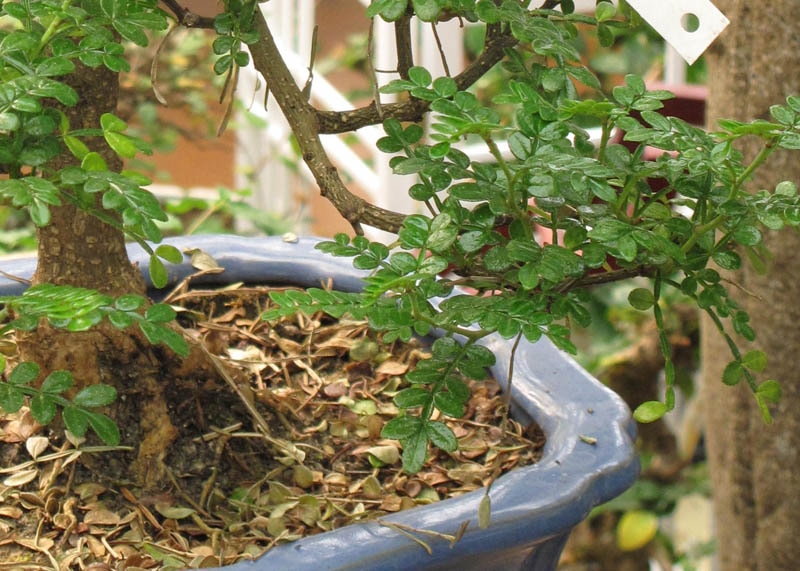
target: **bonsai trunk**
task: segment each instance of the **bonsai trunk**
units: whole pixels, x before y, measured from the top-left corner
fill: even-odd
[[[160,461],[175,436],[175,430],[168,417],[163,384],[158,374],[162,367],[157,349],[150,346],[136,328],[121,331],[106,323],[86,332],[72,333],[52,328],[43,322],[38,329],[19,338],[21,359],[38,362],[44,373],[65,368],[74,374],[77,389],[100,382],[113,385],[119,396],[108,412],[120,426],[123,442],[136,447],[136,457],[126,477],[140,484],[157,485],[161,478]],[[50,283],[90,288],[115,296],[127,293],[145,294],[145,284],[139,272],[129,261],[122,232],[63,200],[63,205],[52,209],[52,223],[38,230],[38,264],[32,283]],[[78,105],[62,109],[68,115],[72,129],[99,128],[101,114],[117,109],[118,75],[102,67],[97,69],[79,66],[68,81],[81,96]],[[92,141],[90,148],[103,156],[111,170],[120,171],[121,160],[100,139]],[[55,169],[75,162],[74,157],[66,153],[52,162]]]
[[[730,359],[729,351],[708,320],[702,348],[707,429],[706,434],[714,497],[720,571],[785,571],[796,569],[800,554],[800,472],[797,468],[800,448],[800,358],[797,349],[800,344],[800,237],[797,232],[787,230],[765,236],[766,246],[775,254],[767,274],[760,275],[748,266],[734,279],[742,288],[730,287],[731,294],[748,312],[758,336],[755,344],[769,355],[770,363],[765,378],[775,378],[782,384],[783,396],[774,413],[775,423],[766,426],[758,412],[753,395],[745,386],[727,387],[720,382],[724,366]],[[720,0],[717,4],[732,22],[709,56],[709,125],[713,128],[718,117],[730,117],[738,120],[769,119],[769,106],[800,90],[800,37],[797,32],[800,3],[783,0],[764,4],[735,0]],[[751,188],[773,188],[779,180],[800,180],[800,165],[796,158],[786,153],[772,155],[768,167],[760,170]],[[753,158],[754,148],[745,148],[745,155]]]

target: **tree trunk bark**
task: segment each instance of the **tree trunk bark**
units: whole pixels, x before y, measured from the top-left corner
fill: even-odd
[[[127,256],[124,233],[69,203],[52,209],[52,223],[37,230],[38,244],[38,265],[33,281],[37,283],[67,284],[96,289],[108,294],[133,293],[144,293],[145,287],[138,270],[132,266]],[[69,118],[71,129],[98,129],[102,114],[116,111],[119,87],[119,75],[103,67],[92,69],[79,64],[76,70],[66,81],[80,94],[80,100],[75,106],[62,108]],[[123,163],[108,147],[101,136],[87,141],[89,148],[103,156],[110,170],[120,172]],[[65,153],[48,165],[56,170],[78,162],[73,156]],[[95,196],[99,206],[100,196]]]
[[[706,435],[714,501],[720,571],[787,571],[796,569],[800,558],[800,411],[800,350],[800,235],[795,230],[766,234],[765,243],[775,255],[765,276],[748,267],[732,278],[731,294],[751,316],[751,324],[758,335],[755,346],[767,352],[770,362],[766,377],[780,380],[784,395],[774,411],[775,423],[766,426],[758,412],[753,395],[744,384],[733,388],[723,386],[720,379],[731,354],[711,323],[706,319],[702,344],[704,395],[706,407]],[[722,116],[739,120],[769,119],[769,106],[784,102],[787,95],[800,93],[800,1],[784,0],[762,3],[744,0],[717,0],[716,4],[732,23],[708,54],[709,82],[708,121],[711,129]],[[772,188],[782,180],[800,181],[800,162],[795,154],[776,152],[752,183],[752,189]],[[742,147],[746,157],[754,157],[753,145]]]
[[[117,388],[118,398],[108,412],[121,429],[123,443],[136,447],[135,456],[120,468],[125,478],[145,487],[158,487],[163,481],[162,460],[177,433],[171,422],[165,397],[164,368],[176,362],[167,350],[151,346],[136,327],[121,331],[105,322],[87,332],[70,333],[42,323],[34,332],[18,335],[18,345],[22,359],[36,362],[42,367],[43,375],[61,369],[70,371],[75,379],[74,393],[84,386],[99,383],[109,384]],[[90,288],[115,296],[127,293],[145,294],[145,286],[139,270],[132,265],[127,256],[124,233],[70,203],[52,209],[52,222],[38,230],[38,264],[32,283],[50,283]],[[61,109],[69,116],[71,129],[99,128],[101,114],[116,110],[119,83],[117,74],[103,67],[94,69],[79,65],[67,80],[80,95],[77,106]],[[87,142],[90,149],[102,155],[111,170],[119,172],[122,162],[107,146],[101,136]],[[65,153],[47,166],[56,170],[76,163],[76,159]]]

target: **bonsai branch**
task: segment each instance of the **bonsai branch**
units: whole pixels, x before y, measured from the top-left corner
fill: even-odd
[[[395,41],[398,64],[397,72],[402,79],[408,79],[408,70],[414,65],[412,48],[411,31],[410,27],[411,19],[411,14],[406,14],[394,23],[394,27]]]
[[[334,134],[354,131],[363,127],[381,123],[387,116],[402,121],[419,122],[429,109],[429,102],[411,98],[402,102],[378,105],[375,101],[364,107],[345,111],[328,111],[316,110],[320,134]],[[518,43],[509,30],[503,28],[499,25],[488,25],[486,33],[485,47],[475,60],[453,78],[459,90],[467,89],[483,76],[505,56],[505,51]],[[401,76],[408,65],[403,55],[398,55],[398,70]],[[401,38],[398,34],[397,39],[398,54],[402,54]]]
[[[326,197],[352,226],[357,233],[362,233],[361,223],[394,233],[400,230],[404,215],[378,207],[355,195],[348,190],[341,179],[336,168],[331,162],[319,138],[320,130],[316,111],[307,101],[294,79],[280,53],[267,23],[260,11],[256,11],[255,25],[259,36],[259,41],[250,46],[254,66],[264,77],[273,96],[283,112],[295,136],[303,158],[316,180],[322,196]]]
[[[184,7],[176,0],[163,0],[163,3],[175,17],[180,24],[189,28],[213,29],[214,18],[206,17],[201,16]]]

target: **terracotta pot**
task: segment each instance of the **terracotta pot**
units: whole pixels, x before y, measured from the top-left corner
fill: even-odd
[[[373,522],[356,524],[276,547],[256,560],[226,566],[225,571],[364,570],[554,570],[571,529],[586,518],[592,508],[617,496],[629,487],[638,476],[639,466],[633,443],[636,430],[628,408],[618,396],[588,374],[576,362],[545,339],[533,344],[522,342],[516,353],[512,394],[514,416],[524,424],[535,420],[547,435],[547,445],[538,464],[510,471],[491,486],[491,524],[482,530],[476,521],[483,490],[383,517],[385,521],[446,534],[455,534],[466,520],[469,529],[455,545],[425,535],[432,554],[404,535]],[[353,269],[348,259],[333,258],[314,249],[317,239],[305,238],[291,244],[275,237],[249,239],[235,236],[200,236],[167,240],[179,248],[199,248],[212,255],[225,270],[224,274],[204,277],[204,284],[239,282],[316,286],[332,277],[336,289],[358,291],[364,272]],[[485,342],[498,358],[492,372],[505,387],[511,348],[510,342],[494,335]],[[9,261],[2,270],[25,278],[33,273],[35,259]],[[168,268],[172,284],[195,272],[187,262]],[[0,277],[0,296],[20,291],[20,285]],[[131,256],[146,271],[147,258],[136,246],[131,248]]]

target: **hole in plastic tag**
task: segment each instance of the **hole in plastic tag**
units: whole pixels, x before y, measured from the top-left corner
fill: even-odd
[[[728,19],[708,0],[628,0],[628,2],[681,56],[690,66],[704,52],[729,23]]]

